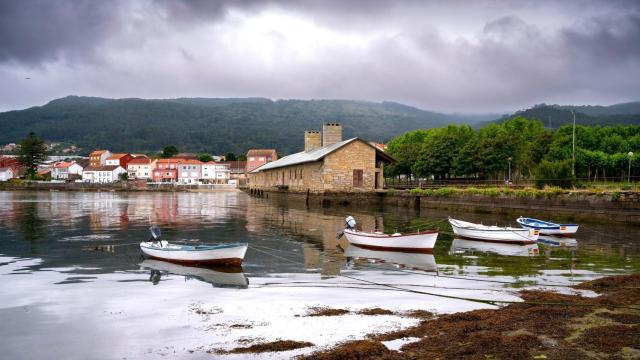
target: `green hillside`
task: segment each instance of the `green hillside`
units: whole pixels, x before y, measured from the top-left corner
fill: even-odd
[[[344,125],[344,138],[356,136],[373,141],[386,141],[409,130],[435,127],[458,121],[455,117],[390,102],[377,103],[358,101],[332,100],[285,100],[273,101],[262,98],[225,99],[189,98],[158,100],[128,99],[106,99],[102,98],[70,96],[52,101],[46,105],[23,110],[0,113],[0,144],[19,141],[31,131],[48,141],[72,142],[85,150],[96,148],[108,148],[114,151],[156,151],[168,144],[174,144],[182,151],[220,153],[229,152],[244,153],[250,148],[275,148],[283,154],[299,151],[303,145],[303,131],[309,129],[321,129],[323,122],[339,122]],[[473,117],[466,116],[463,121],[473,121]]]

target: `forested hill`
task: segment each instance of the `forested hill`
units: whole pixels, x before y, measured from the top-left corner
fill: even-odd
[[[113,151],[156,151],[169,144],[176,145],[180,151],[217,153],[233,152],[244,153],[250,148],[276,148],[282,155],[298,151],[303,147],[303,131],[309,129],[320,130],[323,122],[341,122],[344,128],[344,138],[356,136],[369,140],[383,142],[409,130],[442,126],[451,123],[481,121],[490,119],[485,117],[461,117],[426,111],[397,103],[385,102],[381,103],[335,100],[285,100],[273,101],[262,98],[225,99],[221,98],[188,98],[157,100],[129,99],[114,99],[70,96],[52,101],[46,105],[23,110],[0,113],[0,143],[17,142],[32,131],[47,141],[72,142],[86,151],[95,148],[107,148]]]
[[[504,116],[500,119],[495,121],[501,122],[516,116],[521,116],[530,119],[536,119],[540,120],[544,123],[545,127],[556,128],[566,124],[572,123],[573,119],[572,111],[575,111],[576,121],[577,124],[588,125],[640,125],[640,102],[630,102],[606,106],[577,106],[555,105],[540,104],[527,109],[519,111],[513,114]],[[480,123],[475,126],[482,126],[486,123]]]

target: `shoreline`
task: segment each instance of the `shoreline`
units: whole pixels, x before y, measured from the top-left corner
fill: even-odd
[[[632,191],[625,191],[609,193],[603,192],[598,193],[585,191],[548,193],[539,192],[527,197],[513,191],[509,193],[475,194],[451,192],[442,193],[416,194],[411,191],[385,191],[362,193],[338,193],[328,192],[321,194],[288,192],[290,191],[245,190],[249,195],[281,203],[292,202],[301,203],[308,207],[325,208],[336,206],[348,208],[357,208],[361,206],[373,206],[383,210],[387,208],[403,208],[412,209],[418,216],[421,209],[464,210],[482,213],[500,213],[520,216],[524,215],[543,218],[560,217],[576,221],[599,221],[640,225],[640,192]]]
[[[237,192],[242,190],[234,187],[206,188],[200,188],[196,185],[177,185],[152,187],[146,186],[139,186],[134,183],[116,183],[108,184],[86,183],[48,183],[26,182],[17,183],[5,182],[0,182],[0,191],[55,191],[78,192],[209,192],[232,191]]]

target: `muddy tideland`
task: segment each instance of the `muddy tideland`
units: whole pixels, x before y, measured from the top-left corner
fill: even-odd
[[[423,320],[417,325],[403,330],[387,333],[369,335],[367,340],[345,342],[331,349],[314,352],[302,359],[615,359],[640,359],[640,275],[631,275],[607,277],[579,284],[575,288],[597,292],[599,296],[568,295],[545,291],[520,291],[523,302],[516,302],[496,310],[486,309],[451,314]],[[396,350],[392,350],[383,343],[404,339],[405,343]]]

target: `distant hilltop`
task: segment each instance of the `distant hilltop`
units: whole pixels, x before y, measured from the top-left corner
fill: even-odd
[[[95,97],[70,96],[54,100],[43,106],[0,113],[0,144],[17,143],[31,131],[48,141],[74,144],[82,149],[109,148],[115,151],[134,151],[138,152],[157,151],[170,144],[189,152],[225,153],[229,152],[244,153],[251,148],[275,148],[283,154],[293,153],[304,146],[299,134],[308,129],[314,129],[326,122],[339,122],[343,124],[345,137],[359,137],[370,141],[385,142],[396,136],[411,130],[438,127],[453,123],[465,123],[478,127],[485,123],[511,117],[494,114],[466,115],[443,114],[392,102],[374,102],[343,100],[272,100],[264,98],[239,98],[111,99]],[[555,105],[539,105],[518,113],[526,117],[537,118],[556,127],[571,120],[570,110],[575,110],[578,123],[589,124],[640,124],[640,102],[603,106],[570,107]]]

